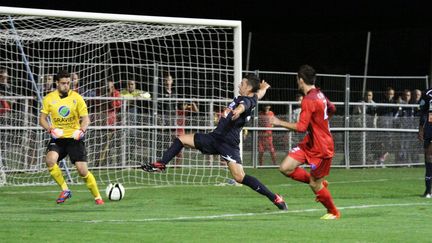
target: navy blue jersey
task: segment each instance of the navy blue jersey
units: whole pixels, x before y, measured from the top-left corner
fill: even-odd
[[[432,89],[430,89],[423,93],[419,103],[420,109],[420,126],[422,126],[426,128],[432,128],[432,103],[431,105],[432,99]]]
[[[243,96],[236,97],[228,106],[224,111],[220,119],[216,128],[213,133],[226,142],[232,144],[240,144],[240,133],[245,124],[250,120],[252,113],[256,106],[258,98],[256,94],[253,97]],[[239,118],[235,120],[231,120],[232,116],[232,111],[241,104],[245,107],[245,111],[241,114]]]

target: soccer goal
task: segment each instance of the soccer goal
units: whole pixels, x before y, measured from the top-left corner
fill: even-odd
[[[9,109],[0,109],[0,185],[46,184],[52,182],[44,162],[45,150],[50,136],[37,124],[43,96],[55,88],[52,76],[62,68],[72,73],[72,87],[86,99],[92,123],[86,135],[89,167],[101,183],[115,182],[157,185],[164,184],[214,184],[224,182],[228,176],[226,167],[217,156],[202,156],[198,151],[186,149],[170,163],[167,173],[147,173],[138,168],[144,162],[155,161],[179,134],[191,132],[207,132],[213,129],[217,118],[217,111],[235,96],[241,77],[241,22],[237,21],[108,14],[20,8],[0,7],[0,69],[4,71],[1,81],[0,100],[8,103]],[[73,166],[67,158],[60,164],[68,181],[82,183]],[[167,83],[172,83],[172,92],[166,91]],[[119,92],[113,92],[112,85]]]

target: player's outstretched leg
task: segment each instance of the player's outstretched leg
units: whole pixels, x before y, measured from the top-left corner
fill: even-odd
[[[179,153],[180,153],[184,146],[180,139],[176,138],[173,142],[172,144],[164,153],[161,160],[159,161],[154,162],[150,163],[145,163],[141,165],[141,169],[142,169],[147,172],[162,172],[166,170],[166,164],[167,164]]]
[[[147,163],[149,164],[143,164],[141,165],[141,169],[147,172],[164,172],[166,169],[166,164],[163,163],[159,161],[155,161],[157,162]]]
[[[275,194],[273,193],[263,184],[256,178],[252,176],[246,175],[245,175],[242,181],[235,180],[238,182],[248,186],[255,191],[267,197],[275,205],[281,210],[287,210],[287,206],[283,198],[279,194]]]
[[[245,174],[245,173],[241,164],[236,163],[236,161],[229,161],[228,163],[228,167],[235,181],[249,187],[253,190],[265,196],[275,205],[281,210],[287,210],[287,206],[283,198],[279,195],[272,192],[263,184],[256,178],[252,176]]]

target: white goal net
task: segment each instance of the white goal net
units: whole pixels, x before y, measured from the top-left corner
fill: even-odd
[[[147,173],[138,168],[140,164],[157,160],[177,135],[186,132],[207,132],[213,129],[219,108],[233,98],[241,75],[241,23],[236,21],[153,17],[14,8],[0,7],[0,75],[0,185],[46,184],[52,182],[44,162],[46,146],[50,136],[38,125],[42,97],[56,87],[51,78],[62,68],[72,73],[73,89],[77,90],[85,99],[89,108],[91,124],[86,136],[89,167],[101,183],[111,182],[134,183],[157,185],[162,184],[212,184],[224,182],[228,176],[226,166],[220,163],[219,157],[205,156],[194,150],[184,149],[180,155],[172,160],[167,173]],[[67,159],[60,163],[68,180],[81,183],[73,165]],[[167,80],[172,80],[172,90],[167,89]]]

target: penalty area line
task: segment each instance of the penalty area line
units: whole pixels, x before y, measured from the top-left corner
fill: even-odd
[[[130,223],[143,222],[166,221],[198,220],[204,220],[226,218],[242,217],[259,216],[271,215],[286,214],[304,213],[308,212],[325,211],[325,209],[321,208],[313,208],[311,209],[294,210],[282,211],[266,212],[260,213],[252,213],[230,214],[211,215],[195,216],[183,216],[168,218],[146,218],[142,219],[120,220],[84,220],[78,222],[88,223],[92,223],[96,224],[101,223],[125,223],[132,222]],[[427,205],[431,207],[432,203],[402,203],[398,204],[384,204],[362,205],[356,205],[350,206],[338,207],[339,210],[356,209],[378,208],[381,207],[397,207],[418,206],[422,206]]]

